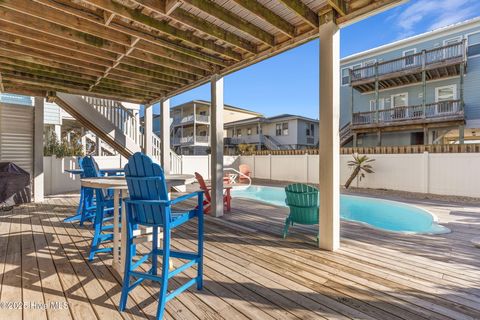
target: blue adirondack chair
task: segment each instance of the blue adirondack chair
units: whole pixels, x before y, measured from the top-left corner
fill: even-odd
[[[161,282],[161,287],[157,315],[157,319],[163,319],[165,303],[196,283],[198,291],[202,289],[203,281],[203,192],[201,191],[182,196],[173,200],[169,200],[167,187],[163,170],[158,164],[153,163],[149,157],[141,153],[135,153],[129,160],[125,168],[125,172],[130,198],[125,201],[126,210],[127,238],[126,256],[121,299],[120,304],[120,310],[124,312],[129,292],[146,279]],[[195,218],[198,218],[198,243],[197,252],[183,252],[170,250],[171,230]],[[151,251],[142,257],[134,263],[133,258],[136,254],[133,232],[140,225],[147,226],[153,228]],[[197,266],[197,276],[175,290],[167,293],[169,279],[195,265]],[[197,196],[197,208],[184,212],[173,211],[172,206]],[[187,260],[183,265],[169,272],[169,258],[177,258]],[[140,265],[147,262],[150,257],[151,267],[148,272],[135,271]],[[158,248],[159,227],[163,229],[163,244],[162,249]],[[162,256],[161,275],[157,275],[158,263],[158,256]],[[130,278],[135,278],[132,284]]]
[[[83,226],[84,222],[93,219],[95,215],[94,196],[94,190],[91,188],[81,186],[80,193],[80,202],[79,206],[80,216],[80,225]],[[83,170],[83,157],[77,157],[77,162],[78,168]],[[85,173],[81,173],[79,178],[85,178]]]
[[[112,251],[112,247],[104,248],[100,248],[100,243],[113,240],[113,225],[106,223],[114,218],[110,215],[107,215],[108,212],[113,212],[114,206],[114,202],[113,197],[108,190],[97,188],[95,191],[95,214],[93,222],[94,228],[94,236],[92,240],[89,256],[89,260],[92,261],[96,253],[103,252],[108,252]],[[82,166],[84,171],[83,174],[85,178],[101,177],[102,176],[94,159],[90,156],[83,157]]]

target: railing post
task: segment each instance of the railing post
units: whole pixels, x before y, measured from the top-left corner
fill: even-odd
[[[375,118],[376,123],[379,123],[379,89],[378,70],[378,62],[376,62],[375,65],[375,96],[376,112],[375,117],[376,115],[376,120]]]
[[[423,118],[426,118],[426,90],[427,92],[426,85],[426,72],[425,68],[426,64],[426,50],[422,50],[422,95],[422,102]]]

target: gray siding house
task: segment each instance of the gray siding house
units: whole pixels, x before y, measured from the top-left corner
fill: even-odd
[[[343,146],[376,146],[478,142],[477,133],[480,127],[480,17],[379,47],[344,58],[341,62],[341,140]]]

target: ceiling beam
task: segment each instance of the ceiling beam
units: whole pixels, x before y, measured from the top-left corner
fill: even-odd
[[[282,18],[266,7],[261,4],[256,0],[233,0],[238,4],[257,16],[263,19],[282,32],[289,37],[292,38],[295,36],[296,31],[294,26]]]
[[[317,13],[316,13],[300,0],[278,0],[281,2],[286,6],[293,11],[313,28],[318,28],[319,24],[318,17]]]
[[[130,36],[124,34],[110,29],[102,24],[105,24],[102,16],[97,18],[100,24],[93,24],[86,20],[82,19],[77,19],[67,12],[62,12],[49,6],[44,5],[35,1],[27,0],[0,0],[0,6],[22,13],[23,17],[28,19],[28,16],[32,16],[38,18],[78,31],[103,39],[125,46],[128,46],[132,41]]]
[[[340,16],[345,16],[347,13],[348,8],[345,0],[328,0],[327,4],[328,3]]]
[[[0,73],[0,93],[5,91],[5,88],[3,84],[3,80],[1,72]]]
[[[169,15],[181,5],[181,1],[175,0],[164,0],[164,11],[166,15]],[[147,2],[152,2],[150,1],[144,1],[144,4],[148,6]]]
[[[360,7],[354,7],[355,3],[350,3],[350,9],[348,13],[344,16],[337,18],[337,23],[340,24],[345,25],[353,23],[367,16],[373,15],[383,10],[387,10],[389,8],[399,4],[408,1],[406,0],[372,0],[370,4]]]
[[[131,9],[120,4],[107,0],[82,0],[84,2],[101,9],[117,15],[132,21],[152,28],[162,33],[176,38],[180,40],[185,41],[191,44],[228,57],[238,61],[242,59],[242,55],[234,50],[216,44],[215,41],[204,39],[196,36],[191,32],[175,28],[165,21],[161,21],[146,15],[137,9]]]
[[[186,3],[220,20],[253,37],[267,45],[271,47],[276,45],[274,36],[244,19],[234,14],[230,11],[214,2],[210,0],[182,0]]]
[[[149,30],[133,25],[129,22],[125,22],[119,19],[113,19],[109,25],[110,29],[118,31],[128,35],[142,39],[146,46],[152,50],[159,48],[163,48],[173,50],[181,55],[173,54],[181,58],[186,55],[195,60],[195,65],[201,65],[204,63],[209,63],[221,66],[227,66],[232,64],[232,61],[207,52],[201,51],[196,48],[191,48],[171,39],[164,35],[152,30]],[[74,6],[70,0],[34,0],[43,4],[58,10],[66,12],[77,17],[85,19],[97,24],[104,25],[104,19],[89,11],[83,6],[78,5]],[[152,2],[158,4],[159,0],[141,0],[144,2]]]
[[[256,45],[239,36],[205,20],[200,18],[181,8],[177,8],[168,12],[167,4],[170,2],[180,3],[181,2],[164,0],[156,3],[146,3],[142,1],[136,0],[136,2],[146,8],[155,12],[155,13],[170,17],[176,21],[181,23],[194,29],[207,34],[237,47],[252,53],[256,53],[257,51]],[[162,7],[162,2],[166,4]]]
[[[108,11],[104,11],[104,14],[105,26],[108,26],[111,22],[115,16],[115,14],[107,12]]]
[[[125,53],[125,46],[117,44],[101,38],[79,31],[61,26],[54,23],[31,16],[30,17],[20,12],[18,12],[5,8],[1,7],[2,2],[0,2],[0,20],[20,26],[25,27],[42,32],[86,45],[110,51],[116,53]]]

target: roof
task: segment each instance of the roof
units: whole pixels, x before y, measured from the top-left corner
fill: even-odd
[[[318,29],[321,24],[335,19],[339,25],[346,24],[403,2],[403,0],[190,0],[174,1],[110,0],[0,0],[0,90],[5,92],[37,96],[44,96],[51,92],[63,92],[145,104],[152,104],[162,99],[170,97],[207,82],[215,75],[223,76],[287,50],[318,37]]]
[[[227,110],[250,114],[254,115],[263,116],[261,113],[254,111],[226,104],[224,104],[224,108]],[[210,101],[202,100],[194,100],[187,102],[173,107],[170,109],[176,109],[189,105],[196,103],[197,104],[202,104],[208,106],[212,105]]]
[[[476,26],[480,26],[480,17],[475,18],[464,21],[454,24],[439,28],[423,33],[410,37],[393,42],[348,56],[341,59],[342,64],[350,63],[358,60],[363,59],[399,48],[421,42],[447,34],[455,32],[459,32],[466,29],[469,29]]]
[[[269,117],[258,117],[240,120],[232,122],[226,123],[223,125],[226,127],[236,125],[241,125],[245,124],[261,122],[262,123],[268,123],[280,121],[291,120],[301,120],[318,123],[318,120],[316,119],[311,118],[298,115],[286,114],[282,114],[280,115]]]

